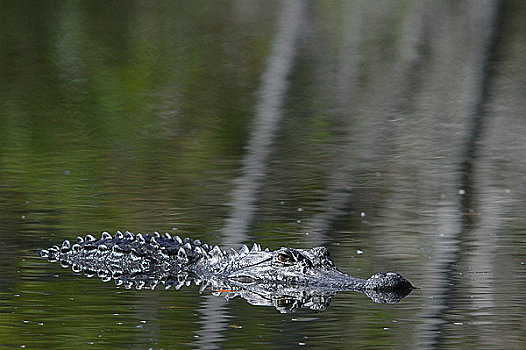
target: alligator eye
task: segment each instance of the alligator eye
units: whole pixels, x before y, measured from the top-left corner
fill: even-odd
[[[284,265],[294,265],[298,260],[297,256],[292,252],[291,251],[283,250],[278,253],[275,259],[280,263]]]
[[[293,258],[289,254],[283,253],[279,253],[277,257],[278,260],[283,263],[293,263]]]

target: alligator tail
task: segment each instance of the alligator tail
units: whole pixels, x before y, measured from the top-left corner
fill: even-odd
[[[212,249],[207,244],[203,244],[198,240],[182,239],[178,236],[173,237],[166,232],[163,236],[156,232],[152,235],[134,234],[130,232],[123,233],[119,231],[114,235],[104,232],[99,240],[88,234],[84,238],[78,237],[76,243],[72,244],[69,240],[65,240],[60,247],[56,246],[40,251],[40,255],[52,262],[59,261],[63,267],[71,267],[73,271],[78,273],[82,272],[88,276],[98,275],[103,280],[115,279],[124,276],[148,275],[155,276],[174,274],[180,273],[197,260],[208,253]]]

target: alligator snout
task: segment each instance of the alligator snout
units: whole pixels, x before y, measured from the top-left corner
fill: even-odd
[[[381,272],[373,275],[366,281],[364,288],[370,290],[381,292],[388,291],[405,292],[409,293],[414,287],[408,280],[398,273],[393,272],[389,272],[385,273]]]

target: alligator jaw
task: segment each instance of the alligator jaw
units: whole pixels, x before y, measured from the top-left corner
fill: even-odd
[[[263,283],[317,287],[322,287],[328,290],[347,291],[362,291],[366,283],[366,280],[355,278],[343,273],[336,269],[331,270],[309,271],[299,272],[292,269],[287,269],[277,272],[276,268],[268,264],[252,265],[247,269],[238,270],[234,271],[227,276],[227,279],[243,284],[249,285],[259,283]]]
[[[274,251],[260,251],[241,257],[231,265],[230,269],[225,272],[224,278],[246,286],[257,283],[268,284],[294,285],[298,286],[321,287],[328,290],[343,291],[363,291],[366,280],[352,277],[338,270],[334,265],[325,248],[318,248],[307,250],[284,248]]]

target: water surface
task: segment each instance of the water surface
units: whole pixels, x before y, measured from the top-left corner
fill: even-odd
[[[287,348],[304,346],[318,348],[524,348],[525,297],[526,153],[525,30],[526,6],[520,1],[352,1],[331,2],[273,1],[99,3],[76,1],[3,4],[0,43],[0,258],[0,346],[31,348]],[[173,290],[129,290],[74,274],[38,257],[37,250],[89,233],[120,230],[139,232],[167,231],[229,248],[256,241],[267,248],[327,246],[338,268],[363,279],[378,271],[397,270],[420,288],[395,305],[376,304],[360,293],[339,293],[324,312],[281,313],[274,308],[253,306],[241,299],[226,301],[194,286]]]

